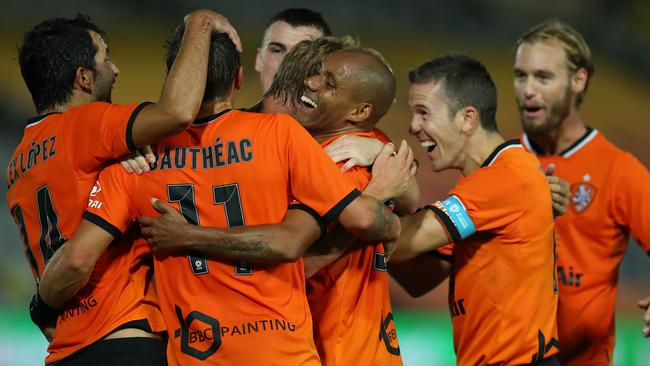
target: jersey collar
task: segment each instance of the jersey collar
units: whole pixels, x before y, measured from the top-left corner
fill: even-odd
[[[599,131],[587,126],[587,130],[583,136],[582,136],[566,149],[559,153],[558,155],[563,157],[568,158],[573,155],[592,140],[595,138]],[[524,133],[522,141],[527,150],[532,152],[536,154],[536,155],[540,155],[540,150],[538,146]]]
[[[231,111],[233,109],[227,109],[215,114],[198,119],[195,119],[192,125],[194,126],[198,126],[210,123],[218,118]]]
[[[496,148],[488,157],[481,166],[481,168],[490,166],[497,158],[501,153],[509,149],[518,147],[523,149],[523,147],[520,141],[516,139],[506,141],[498,146]]]
[[[54,114],[60,114],[63,112],[51,112],[46,114],[33,117],[28,119],[26,123],[26,128],[33,126],[39,123],[47,117]]]

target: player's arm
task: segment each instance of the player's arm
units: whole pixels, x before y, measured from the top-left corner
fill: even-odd
[[[638,305],[644,312],[643,320],[645,324],[642,331],[645,338],[646,337],[650,337],[650,296],[640,301],[639,300]]]
[[[103,229],[88,221],[83,219],[73,238],[64,243],[55,253],[46,266],[37,292],[30,304],[30,315],[32,320],[41,330],[47,339],[51,341],[54,334],[54,328],[59,309],[81,289],[87,284],[95,264],[99,257],[112,241],[114,237]]]
[[[392,262],[398,262],[405,261],[421,254],[429,252],[442,246],[449,243],[451,241],[446,230],[440,222],[432,205],[427,207],[412,215],[405,216],[400,219],[402,231],[398,239],[392,244],[395,248],[391,258]]]
[[[223,229],[204,227],[189,224],[176,209],[154,198],[152,205],[162,215],[156,218],[150,217],[142,217],[138,218],[143,235],[155,251],[170,254],[198,251],[210,258],[223,258],[244,260],[257,263],[268,263],[291,262],[301,257],[309,246],[321,236],[321,226],[311,213],[298,209],[290,209],[282,223],[277,224],[259,225]]]
[[[447,259],[443,259],[434,252],[430,252],[421,254],[406,261],[400,262],[392,262],[389,268],[389,273],[410,296],[417,297],[424,295],[436,287],[441,283],[450,275],[451,269],[451,262]]]
[[[185,19],[186,27],[178,54],[164,84],[159,103],[146,105],[137,114],[131,126],[131,133],[126,135],[132,139],[129,144],[131,148],[147,145],[182,131],[190,126],[198,112],[202,101],[206,85],[208,57],[210,46],[210,40],[213,32],[228,33],[238,49],[242,49],[237,34],[226,18],[209,10],[199,10],[189,14]]]
[[[346,135],[333,142],[324,149],[335,163],[346,161],[341,167],[341,171],[344,172],[355,166],[368,166],[373,165],[373,175],[374,177],[376,168],[374,164],[384,146],[382,141],[373,138],[350,135]],[[415,175],[413,175],[406,190],[402,193],[396,196],[390,197],[395,203],[395,214],[402,215],[413,213],[417,210],[420,197],[420,190]],[[414,160],[414,167],[417,172],[417,161]]]

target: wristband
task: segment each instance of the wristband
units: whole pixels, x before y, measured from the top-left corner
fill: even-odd
[[[55,321],[58,315],[58,311],[45,303],[38,292],[33,296],[33,297],[30,303],[29,311],[32,322],[41,328],[43,328],[50,324],[53,321]]]

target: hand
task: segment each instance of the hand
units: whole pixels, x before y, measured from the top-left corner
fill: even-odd
[[[134,154],[129,155],[125,155],[120,162],[124,169],[129,173],[136,172],[137,174],[141,174],[150,170],[149,163],[154,163],[156,160],[150,145],[147,145],[137,150]]]
[[[206,16],[211,22],[212,27],[213,26],[215,31],[219,33],[226,33],[235,45],[236,49],[241,54],[243,50],[241,42],[237,32],[227,19],[222,15],[206,9],[203,9],[192,12],[184,17],[184,23],[189,24],[190,20],[194,18],[205,19]]]
[[[648,297],[638,302],[638,306],[645,311],[643,319],[644,319],[645,323],[645,325],[643,329],[643,333],[644,337],[650,337],[650,297]]]
[[[138,218],[141,228],[141,233],[155,252],[160,252],[168,254],[185,251],[187,248],[186,244],[191,235],[190,230],[193,226],[187,222],[183,216],[174,208],[153,197],[151,203],[155,210],[161,214],[158,218],[142,216]]]
[[[551,190],[553,212],[554,218],[565,214],[568,208],[570,201],[570,187],[567,181],[553,175],[555,171],[555,164],[549,164],[544,173]]]
[[[410,181],[415,175],[417,171],[417,165],[414,161],[412,149],[408,145],[405,140],[402,140],[399,150],[395,152],[393,143],[386,144],[382,149],[373,165],[372,172],[372,178],[364,192],[376,198],[382,202],[394,197],[399,197],[408,189]]]
[[[345,164],[341,166],[341,172],[345,172],[355,166],[369,166],[373,164],[377,156],[385,144],[377,139],[367,137],[363,137],[352,135],[346,135],[334,141],[324,149],[331,158],[336,163],[347,160]]]

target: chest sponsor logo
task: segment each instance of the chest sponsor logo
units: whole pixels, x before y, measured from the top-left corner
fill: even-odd
[[[591,178],[590,174],[585,174],[583,178],[582,182],[576,183],[571,186],[571,206],[576,213],[580,213],[586,210],[591,204],[594,200],[597,193],[596,187],[590,182]]]
[[[380,332],[379,337],[380,341],[384,343],[388,352],[392,355],[399,356],[401,352],[399,346],[397,338],[397,334],[396,330],[393,316],[392,312],[389,312],[384,319],[380,319]]]
[[[376,252],[374,254],[374,269],[378,271],[381,271],[386,272],[387,270],[387,264],[386,260],[385,255],[384,253]]]

